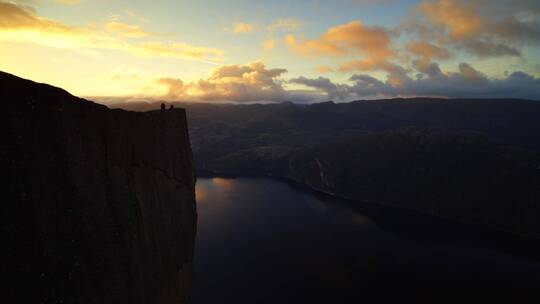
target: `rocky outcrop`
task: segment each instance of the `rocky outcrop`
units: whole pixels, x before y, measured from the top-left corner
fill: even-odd
[[[188,299],[190,276],[196,226],[196,210],[194,192],[195,177],[184,109],[139,113],[120,110],[115,110],[75,97],[60,89],[24,80],[5,73],[0,73],[0,98],[3,103],[2,137],[5,147],[1,154],[3,173],[7,179],[2,207],[3,249],[11,284],[4,294],[11,302],[15,300],[27,303],[183,303]]]

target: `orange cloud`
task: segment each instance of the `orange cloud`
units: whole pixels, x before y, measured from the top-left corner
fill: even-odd
[[[0,30],[4,31],[11,29],[39,29],[57,31],[69,31],[70,28],[54,21],[38,17],[33,8],[23,5],[19,5],[7,2],[0,2]]]
[[[451,56],[447,49],[432,44],[427,42],[410,42],[406,47],[408,51],[417,56],[426,58],[435,59],[447,59]]]
[[[233,28],[233,33],[238,34],[245,34],[253,32],[257,28],[255,24],[248,23],[244,23],[240,22],[241,23],[236,23]]]
[[[336,56],[345,54],[344,50],[334,45],[330,44],[326,44],[321,42],[317,40],[305,41],[298,41],[294,35],[289,34],[285,38],[285,42],[296,52],[300,54],[308,56],[311,55],[332,55]]]
[[[434,45],[430,43],[421,41],[422,42],[412,42],[406,45],[406,49],[411,53],[420,59],[413,61],[413,65],[419,72],[430,74],[439,73],[440,71],[432,65],[432,59],[446,59],[450,58],[450,54],[448,50],[444,48]]]
[[[169,78],[162,78],[157,80],[156,83],[163,91],[157,94],[158,98],[169,100],[193,100],[216,101],[269,101],[284,100],[287,94],[278,78],[288,70],[284,69],[267,69],[264,63],[258,61],[244,65],[227,65],[221,66],[212,71],[208,78],[186,83],[179,79]]]
[[[318,39],[304,40],[300,40],[292,35],[287,35],[285,39],[286,43],[296,52],[303,55],[330,56],[363,55],[373,60],[382,61],[394,56],[395,52],[391,48],[391,37],[389,32],[383,28],[375,26],[366,26],[358,21],[353,21],[348,23],[330,28],[322,35]]]
[[[272,38],[267,38],[263,43],[263,48],[267,50],[271,50],[275,48],[275,40]]]
[[[369,59],[365,59],[367,60],[363,60],[351,61],[340,64],[338,71],[340,72],[363,71],[386,70],[386,69],[389,65],[388,63],[384,62],[380,62]]]
[[[121,45],[105,45],[104,48],[110,48],[122,50],[133,54],[145,56],[159,56],[176,58],[187,59],[191,59],[210,62],[215,61],[221,61],[224,59],[222,50],[211,48],[195,46],[189,44],[177,42],[166,43],[158,42],[146,42],[144,43]]]
[[[38,16],[32,7],[5,2],[0,2],[0,41],[32,43],[59,48],[65,48],[95,54],[95,49],[105,49],[118,50],[139,56],[160,56],[208,62],[222,61],[224,57],[224,51],[218,49],[192,45],[180,42],[162,42],[158,41],[132,42],[124,38],[140,38],[144,37],[151,38],[151,34],[141,29],[137,26],[121,23],[117,21],[110,21],[105,26],[105,32],[95,27],[72,27],[59,22]]]
[[[532,1],[494,1],[476,0],[472,1],[458,0],[439,0],[435,1],[425,0],[416,9],[412,19],[408,20],[402,28],[418,32],[422,38],[436,41],[441,44],[463,50],[480,57],[509,56],[522,56],[521,48],[527,44],[537,44],[540,40],[540,26],[537,20],[540,15],[539,6]]]
[[[297,40],[296,36],[290,35],[286,36],[286,43],[295,51],[303,55],[312,56],[330,56],[339,57],[362,56],[362,60],[354,60],[346,62],[340,64],[336,70],[340,72],[367,71],[385,71],[387,74],[387,82],[397,86],[401,85],[408,77],[407,75],[408,71],[397,65],[392,63],[392,59],[398,57],[398,53],[392,49],[392,36],[390,32],[384,28],[373,26],[366,26],[358,21],[355,21],[330,28],[322,35],[318,39],[306,40]],[[335,71],[334,69],[327,67],[323,67],[318,70],[319,74]]]
[[[328,66],[317,66],[315,69],[316,73],[319,74],[325,74],[334,72],[334,69]]]
[[[466,63],[462,63],[459,65],[459,69],[460,75],[463,79],[472,83],[484,82],[487,81],[487,76]]]
[[[82,2],[82,0],[55,0],[55,2],[66,5],[74,5],[78,4]]]
[[[340,64],[336,71],[342,72],[383,70],[389,73],[389,79],[397,83],[400,78],[403,71],[389,61],[398,55],[391,47],[392,38],[390,32],[380,27],[374,27],[366,26],[358,21],[355,21],[330,28],[322,35],[318,39],[306,40],[298,40],[294,35],[287,35],[285,39],[286,43],[295,51],[300,54],[308,56],[323,56],[340,57],[361,56],[365,59],[351,61]],[[326,73],[334,70],[325,66],[324,70],[320,68],[319,73]]]
[[[137,25],[131,25],[114,20],[105,23],[105,28],[108,32],[117,34],[128,37],[137,38],[146,37],[150,35],[149,33],[143,30]]]
[[[448,30],[451,38],[456,39],[464,39],[476,35],[481,31],[485,24],[484,20],[474,12],[478,11],[479,1],[447,0],[441,0],[436,2],[427,2],[425,1],[419,5],[418,9],[431,23],[445,26]]]
[[[181,79],[167,78],[161,78],[156,81],[157,84],[165,86],[167,90],[166,96],[178,98],[180,98],[185,95],[184,90],[184,83]]]

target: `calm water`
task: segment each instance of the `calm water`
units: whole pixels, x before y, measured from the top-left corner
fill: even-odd
[[[195,258],[195,280],[193,296],[193,303],[350,303],[413,300],[417,303],[434,303],[470,300],[486,301],[506,298],[514,303],[529,303],[540,296],[540,260],[536,242],[521,240],[413,213],[370,205],[349,203],[334,199],[325,198],[276,180],[245,178],[237,179],[199,178],[197,182],[198,228]]]

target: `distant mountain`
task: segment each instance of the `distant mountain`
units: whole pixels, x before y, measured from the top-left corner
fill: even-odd
[[[188,111],[188,119],[192,126],[204,125],[208,129],[223,126],[228,130],[235,129],[278,132],[285,134],[291,132],[298,134],[303,132],[332,133],[330,138],[358,132],[381,132],[409,126],[424,127],[447,128],[478,131],[500,143],[536,150],[540,150],[540,101],[508,99],[454,99],[415,98],[411,99],[398,99],[355,101],[348,103],[337,103],[329,102],[304,105],[290,103],[242,105],[216,104],[176,103]],[[120,105],[118,107],[138,111],[159,108],[159,103],[137,103]],[[302,137],[298,144],[309,143],[309,139]]]
[[[477,100],[416,98],[350,102],[338,104],[331,102],[307,105],[288,103],[261,105],[197,104],[191,103],[177,104],[186,108],[196,166],[200,175],[257,176],[275,176],[299,183],[320,191],[351,199],[398,206],[484,226],[540,237],[540,102],[523,100]],[[156,108],[157,104],[127,104],[133,110]]]

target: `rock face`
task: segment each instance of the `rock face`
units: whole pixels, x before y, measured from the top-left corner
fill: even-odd
[[[60,89],[22,79],[0,72],[0,98],[3,103],[2,137],[7,145],[1,154],[4,176],[8,178],[2,208],[3,251],[7,256],[7,269],[12,286],[4,294],[11,303],[15,300],[27,303],[183,303],[189,298],[188,294],[196,228],[195,181],[192,158],[184,109],[139,113],[115,110],[75,97]]]

